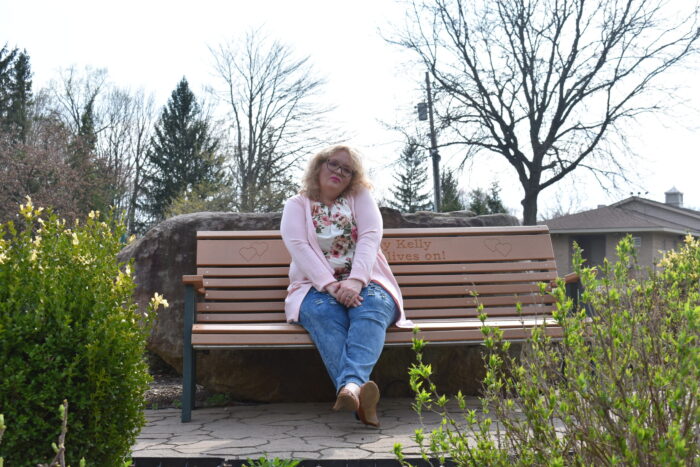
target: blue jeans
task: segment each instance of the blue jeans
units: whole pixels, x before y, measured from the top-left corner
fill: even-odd
[[[372,282],[360,292],[364,300],[360,306],[348,308],[337,302],[328,292],[320,292],[312,287],[301,304],[299,322],[309,333],[317,348],[337,391],[350,382],[361,385],[369,381],[370,375],[382,351],[388,326],[394,322],[397,309],[395,302],[389,293],[377,283]]]

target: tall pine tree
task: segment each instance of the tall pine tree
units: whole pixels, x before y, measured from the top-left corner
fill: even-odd
[[[147,195],[143,207],[145,212],[149,213],[153,222],[157,222],[163,219],[174,200],[191,196],[205,197],[220,188],[224,182],[223,158],[217,155],[218,141],[212,136],[209,124],[202,116],[201,109],[189,87],[187,80],[183,78],[172,93],[156,124],[147,157],[148,172],[144,177]]]
[[[18,141],[26,143],[30,125],[30,111],[32,100],[32,93],[31,89],[32,85],[32,74],[28,55],[25,50],[19,53],[14,61],[9,86],[9,106],[5,123]]]
[[[440,179],[441,199],[440,212],[448,212],[465,210],[466,208],[462,199],[463,197],[458,185],[458,182],[452,170],[445,168],[441,173]]]
[[[400,171],[394,174],[394,178],[397,183],[396,187],[390,190],[395,199],[388,202],[390,206],[403,212],[409,212],[411,213],[422,210],[429,210],[432,205],[429,194],[422,191],[428,178],[426,169],[424,164],[425,160],[421,154],[420,147],[415,140],[409,139],[404,148],[399,160]]]
[[[0,122],[3,123],[7,117],[11,103],[10,94],[11,94],[10,87],[11,89],[13,63],[18,51],[16,48],[11,50],[5,44],[0,50]]]
[[[30,122],[30,112],[32,100],[31,88],[32,84],[29,57],[25,50],[20,52],[17,48],[11,50],[5,45],[0,51],[0,128],[9,135],[11,141],[25,143],[27,138]]]

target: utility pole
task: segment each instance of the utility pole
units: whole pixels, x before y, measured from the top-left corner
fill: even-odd
[[[434,211],[438,212],[440,208],[441,197],[440,188],[440,175],[439,166],[440,156],[438,152],[437,145],[436,136],[434,127],[433,106],[431,87],[429,77],[429,72],[425,72],[427,94],[431,144],[430,153],[432,160],[434,187]]]

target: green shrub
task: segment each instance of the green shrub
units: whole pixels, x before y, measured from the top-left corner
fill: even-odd
[[[112,466],[122,464],[145,421],[142,410],[149,377],[143,356],[154,309],[164,302],[160,296],[153,299],[144,318],[131,298],[134,285],[129,265],[117,264],[116,255],[123,245],[119,240],[126,233],[123,224],[109,215],[101,219],[99,213],[91,213],[87,221],[69,226],[54,215],[34,208],[29,200],[20,210],[20,222],[16,225],[11,222],[0,226],[0,396],[0,410],[11,429],[6,432],[0,448],[0,454],[10,466],[33,465],[53,455],[50,443],[59,435],[60,427],[44,416],[66,399],[71,403],[71,424],[66,440],[66,461],[75,465],[84,457],[89,465]]]
[[[534,331],[518,360],[508,354],[509,346],[498,329],[485,328],[485,361],[487,369],[480,411],[468,408],[460,393],[455,399],[457,408],[438,392],[431,380],[432,368],[422,361],[422,342],[414,341],[419,362],[410,369],[411,384],[416,394],[416,409],[438,412],[442,420],[441,426],[429,433],[417,429],[415,437],[425,458],[452,459],[460,465],[699,465],[700,455],[700,243],[689,236],[680,250],[667,253],[656,271],[641,271],[636,265],[632,243],[629,236],[618,245],[619,263],[606,263],[600,269],[581,268],[580,253],[576,262],[584,290],[580,300],[589,306],[590,316],[566,297],[562,282],[552,293],[557,300],[556,320],[565,332],[562,340],[554,343],[540,328]],[[402,461],[401,445],[396,445],[395,453]]]

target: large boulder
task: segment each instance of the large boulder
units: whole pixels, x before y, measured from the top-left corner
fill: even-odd
[[[264,214],[204,212],[177,216],[162,222],[120,252],[119,259],[124,262],[133,259],[136,283],[135,299],[144,308],[155,292],[163,294],[171,306],[159,312],[150,338],[149,349],[178,371],[182,369],[184,289],[181,280],[182,276],[195,273],[196,232],[200,230],[256,230],[279,229],[281,213],[268,213]],[[234,399],[244,401],[324,401],[334,399],[334,391],[316,349],[299,350],[287,349],[271,350],[253,349],[249,350],[214,350],[197,352],[197,382],[213,390],[230,393]],[[480,346],[442,346],[433,348],[427,347],[426,357],[437,371],[436,379],[442,391],[453,393],[459,389],[468,394],[476,394],[483,373]],[[381,208],[385,228],[482,226],[499,226],[518,225],[517,218],[505,214],[474,216],[469,212],[442,213],[422,212],[407,215],[388,208]],[[414,357],[410,348],[386,348],[377,365],[373,377],[386,396],[410,396],[407,369]]]

